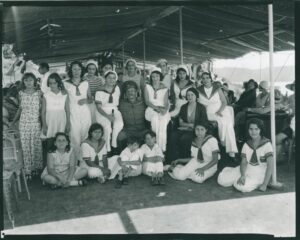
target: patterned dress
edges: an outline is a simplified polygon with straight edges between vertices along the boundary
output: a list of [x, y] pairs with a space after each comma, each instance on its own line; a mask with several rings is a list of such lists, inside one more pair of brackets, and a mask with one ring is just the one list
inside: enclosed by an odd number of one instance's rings
[[41, 92], [37, 91], [32, 94], [30, 94], [20, 91], [19, 93], [20, 105], [22, 109], [19, 125], [20, 137], [23, 151], [25, 172], [27, 175], [31, 175], [32, 173], [36, 173], [37, 170], [41, 170], [43, 166], [42, 153], [42, 145], [40, 137], [41, 133], [40, 112], [41, 100]]

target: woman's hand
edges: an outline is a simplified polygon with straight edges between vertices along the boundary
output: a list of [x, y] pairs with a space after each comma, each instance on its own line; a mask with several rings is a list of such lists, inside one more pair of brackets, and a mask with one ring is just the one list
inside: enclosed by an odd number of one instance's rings
[[83, 105], [87, 103], [87, 100], [85, 99], [80, 99], [79, 101], [78, 99], [78, 104], [81, 105]]
[[258, 190], [265, 192], [267, 188], [268, 187], [264, 184], [261, 184], [258, 188]]
[[223, 116], [221, 111], [217, 111], [215, 114], [218, 116], [223, 117]]
[[115, 118], [113, 114], [108, 114], [110, 115], [107, 115], [108, 120], [112, 123], [115, 121]]
[[240, 185], [244, 185], [245, 183], [245, 178], [246, 177], [242, 176], [238, 179], [237, 184]]
[[195, 170], [196, 175], [201, 176], [199, 177], [204, 177], [204, 173], [205, 171], [201, 168], [199, 168]]

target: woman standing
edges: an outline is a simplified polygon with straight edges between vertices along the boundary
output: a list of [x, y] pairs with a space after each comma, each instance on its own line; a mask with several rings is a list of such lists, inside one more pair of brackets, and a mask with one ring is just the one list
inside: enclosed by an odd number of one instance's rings
[[264, 137], [264, 126], [262, 121], [258, 119], [254, 118], [254, 119], [249, 120], [247, 130], [248, 128], [249, 139], [244, 145], [242, 149], [242, 158], [241, 165], [237, 167], [233, 168], [229, 167], [224, 168], [218, 177], [218, 182], [221, 186], [225, 187], [234, 186], [238, 190], [242, 192], [250, 192], [256, 189], [258, 189], [265, 192], [268, 186], [276, 188], [280, 187], [280, 185], [270, 185], [270, 181], [272, 174], [272, 170], [274, 162], [273, 155], [273, 149], [270, 140]]
[[33, 176], [38, 175], [42, 169], [43, 165], [42, 152], [42, 145], [40, 136], [41, 134], [41, 125], [40, 121], [41, 103], [41, 98], [42, 94], [40, 90], [37, 90], [37, 79], [33, 73], [25, 73], [22, 78], [22, 88], [24, 89], [19, 92], [19, 97], [20, 105], [18, 111], [15, 116], [11, 124], [12, 127], [20, 117], [19, 125], [20, 137], [21, 141], [24, 160], [25, 173], [29, 179]]
[[161, 74], [162, 72], [163, 78], [162, 83], [170, 90], [172, 82], [172, 80], [171, 76], [168, 72], [168, 63], [166, 59], [162, 59], [158, 60], [158, 62], [156, 66], [161, 69]]
[[[178, 159], [173, 162], [169, 171], [169, 175], [173, 178], [177, 180], [183, 180], [190, 179], [195, 182], [199, 183], [203, 183], [207, 179], [215, 174], [217, 170], [217, 164], [220, 157], [217, 139], [207, 134], [208, 127], [207, 123], [203, 123], [196, 123], [194, 131], [195, 136], [193, 141], [191, 145], [191, 157], [188, 158]], [[186, 163], [186, 165], [176, 165], [179, 163]]]
[[92, 97], [90, 91], [88, 82], [83, 80], [84, 73], [84, 69], [81, 63], [77, 61], [71, 62], [70, 68], [68, 74], [70, 79], [64, 82], [65, 89], [67, 90], [69, 98], [70, 120], [70, 135], [71, 143], [77, 148], [79, 148], [82, 141], [87, 138], [89, 128], [91, 124], [91, 115], [90, 110], [88, 104], [92, 103]]
[[168, 161], [172, 161], [178, 158], [185, 158], [190, 156], [190, 148], [193, 138], [194, 133], [193, 133], [195, 125], [199, 122], [208, 122], [207, 114], [206, 109], [203, 105], [197, 102], [199, 98], [199, 92], [194, 88], [192, 87], [187, 90], [186, 94], [188, 102], [181, 107], [179, 115], [179, 126], [177, 130], [172, 132], [169, 139], [167, 155], [168, 157]]
[[[85, 80], [89, 83], [89, 86], [92, 98], [93, 98], [94, 100], [96, 91], [98, 91], [105, 83], [105, 79], [101, 77], [99, 77], [98, 70], [98, 66], [97, 62], [93, 60], [89, 60], [86, 65], [86, 70], [87, 74], [85, 74], [84, 79]], [[91, 113], [92, 123], [96, 122], [95, 111], [96, 113], [96, 108], [95, 103], [94, 103], [89, 104], [89, 105]]]
[[145, 115], [146, 120], [150, 121], [152, 130], [156, 134], [157, 138], [157, 142], [159, 146], [163, 151], [166, 151], [167, 135], [167, 126], [170, 120], [170, 115], [168, 111], [169, 107], [168, 96], [168, 90], [161, 82], [163, 77], [159, 69], [156, 68], [151, 72], [150, 77], [150, 84], [147, 84], [145, 88], [145, 102], [148, 107], [146, 110]]
[[100, 90], [96, 92], [95, 97], [95, 101], [97, 110], [96, 117], [96, 121], [104, 127], [104, 138], [106, 142], [107, 151], [110, 152], [111, 150], [111, 146], [115, 148], [117, 147], [117, 138], [119, 133], [123, 127], [123, 121], [122, 116], [118, 109], [119, 102], [120, 98], [120, 87], [116, 84], [118, 76], [116, 72], [112, 71], [105, 72], [105, 84]]
[[237, 148], [235, 135], [234, 128], [234, 119], [233, 112], [227, 108], [227, 102], [222, 90], [214, 85], [212, 83], [212, 79], [209, 73], [206, 72], [202, 74], [202, 81], [203, 85], [198, 89], [200, 94], [199, 95], [199, 102], [205, 106], [206, 106], [207, 116], [210, 121], [217, 121], [218, 125], [218, 129], [219, 137], [221, 143], [225, 148], [230, 157], [235, 157], [235, 153], [238, 152]]
[[126, 70], [124, 75], [123, 76], [123, 83], [127, 82], [128, 81], [133, 81], [137, 84], [139, 89], [139, 93], [141, 94], [145, 87], [145, 82], [143, 78], [139, 73], [138, 75], [137, 68], [137, 64], [135, 60], [133, 59], [128, 59], [125, 63], [125, 68]]
[[171, 117], [177, 117], [180, 111], [182, 105], [183, 105], [187, 102], [186, 98], [186, 94], [187, 90], [191, 87], [194, 87], [194, 83], [190, 80], [189, 75], [189, 73], [187, 67], [182, 65], [183, 66], [179, 66], [176, 72], [176, 76], [177, 75], [175, 80], [172, 84], [170, 94], [171, 101], [173, 106], [170, 110], [170, 113]]

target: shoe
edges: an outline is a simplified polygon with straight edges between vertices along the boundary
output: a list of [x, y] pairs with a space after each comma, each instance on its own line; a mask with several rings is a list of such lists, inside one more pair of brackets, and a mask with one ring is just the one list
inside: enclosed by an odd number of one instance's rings
[[153, 180], [152, 178], [150, 183], [153, 187], [154, 186], [156, 185], [154, 179]]
[[99, 177], [98, 176], [97, 181], [101, 184], [105, 183], [105, 179], [103, 177]]
[[166, 164], [163, 168], [163, 171], [168, 171], [171, 165], [169, 163], [167, 166]]
[[80, 180], [78, 182], [79, 186], [83, 186], [82, 187], [87, 185], [87, 180], [85, 179]]
[[122, 185], [128, 185], [129, 184], [128, 179], [128, 177], [125, 178], [124, 176], [122, 183], [124, 184]]
[[116, 179], [115, 188], [120, 189], [122, 186], [122, 180]]
[[165, 182], [163, 177], [162, 176], [159, 180], [159, 185], [165, 185]]
[[58, 185], [50, 185], [50, 188], [51, 190], [55, 190], [59, 188]]

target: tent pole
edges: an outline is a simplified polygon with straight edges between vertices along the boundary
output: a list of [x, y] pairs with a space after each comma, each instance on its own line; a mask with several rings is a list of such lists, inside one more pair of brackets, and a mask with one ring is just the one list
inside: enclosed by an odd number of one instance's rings
[[272, 173], [272, 185], [278, 185], [277, 180], [276, 165], [276, 146], [275, 125], [275, 109], [274, 88], [273, 67], [273, 41], [274, 37], [273, 28], [273, 6], [272, 4], [268, 4], [268, 13], [269, 33], [269, 68], [270, 88], [271, 108], [271, 137], [273, 148], [274, 154], [273, 152], [273, 157], [274, 161]]
[[181, 60], [181, 64], [183, 64], [183, 39], [182, 24], [182, 8], [180, 8], [179, 11], [179, 16], [180, 32], [180, 52]]
[[146, 45], [145, 34], [145, 30], [143, 33], [143, 71], [144, 79], [146, 77], [145, 70], [146, 66], [145, 68], [146, 54]]

